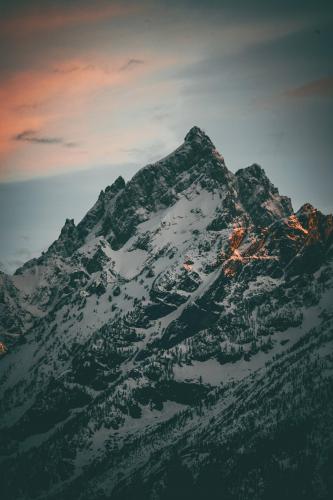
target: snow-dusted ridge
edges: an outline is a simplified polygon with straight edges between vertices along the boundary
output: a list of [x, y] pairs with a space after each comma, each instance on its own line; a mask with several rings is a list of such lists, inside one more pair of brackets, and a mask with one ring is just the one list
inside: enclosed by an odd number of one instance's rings
[[[194, 126], [174, 153], [140, 170], [127, 184], [121, 177], [100, 193], [97, 201], [78, 225], [67, 219], [59, 237], [40, 258], [29, 261], [11, 276], [0, 273], [0, 355], [1, 469], [7, 472], [2, 484], [5, 498], [55, 498], [130, 499], [137, 491], [137, 498], [174, 498], [171, 444], [177, 443], [179, 470], [194, 470], [188, 489], [196, 499], [216, 463], [225, 471], [240, 453], [235, 443], [241, 440], [247, 452], [258, 445], [251, 441], [252, 433], [259, 441], [259, 420], [273, 442], [280, 425], [288, 425], [288, 401], [298, 419], [305, 414], [319, 425], [315, 435], [316, 465], [323, 491], [329, 491], [323, 466], [317, 457], [324, 430], [331, 440], [333, 432], [326, 419], [332, 404], [327, 402], [332, 372], [333, 269], [332, 264], [333, 219], [307, 204], [294, 214], [289, 198], [282, 196], [257, 164], [231, 173], [208, 136], [199, 128]], [[252, 485], [247, 498], [267, 498], [267, 480], [259, 461], [257, 470], [266, 496], [253, 496], [252, 479], [238, 481], [239, 485]], [[285, 448], [281, 456], [288, 471], [300, 468], [298, 460]], [[237, 498], [232, 472], [224, 479], [230, 498]], [[302, 444], [298, 452], [307, 456], [308, 448]], [[275, 452], [268, 447], [268, 464]], [[312, 405], [316, 394], [323, 400]], [[230, 456], [224, 455], [221, 450], [230, 448]], [[278, 384], [282, 372], [285, 384]], [[139, 491], [135, 477], [141, 477]]]

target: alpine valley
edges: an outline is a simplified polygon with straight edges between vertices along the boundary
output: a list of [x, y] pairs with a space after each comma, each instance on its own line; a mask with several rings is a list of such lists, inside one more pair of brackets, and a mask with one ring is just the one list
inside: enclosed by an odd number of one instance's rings
[[333, 219], [307, 203], [294, 213], [290, 199], [281, 195], [256, 163], [232, 174], [209, 138], [199, 127], [192, 127], [181, 146], [164, 159], [140, 169], [127, 184], [121, 177], [101, 192], [95, 204], [77, 225], [68, 218], [57, 240], [39, 258], [28, 261], [11, 276], [0, 273], [0, 413], [1, 433], [0, 482], [2, 500], [174, 500], [181, 499], [264, 500], [333, 499]]

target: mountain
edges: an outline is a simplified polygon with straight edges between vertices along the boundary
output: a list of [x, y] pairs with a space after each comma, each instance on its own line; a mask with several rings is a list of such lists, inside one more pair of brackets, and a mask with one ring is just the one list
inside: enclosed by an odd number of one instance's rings
[[191, 128], [180, 147], [164, 159], [142, 168], [127, 184], [121, 177], [101, 192], [95, 204], [78, 224], [67, 218], [58, 239], [39, 258], [28, 261], [11, 276], [0, 273], [0, 436], [1, 486], [3, 499], [82, 499], [99, 500], [216, 498], [231, 499], [329, 499], [333, 493], [333, 300], [333, 218], [306, 204], [294, 213], [290, 199], [281, 195], [256, 163], [232, 174], [208, 136], [198, 127]]

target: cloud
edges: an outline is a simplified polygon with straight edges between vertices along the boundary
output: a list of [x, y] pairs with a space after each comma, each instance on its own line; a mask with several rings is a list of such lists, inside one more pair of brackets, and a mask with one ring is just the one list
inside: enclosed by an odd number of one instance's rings
[[161, 113], [156, 113], [153, 117], [154, 120], [159, 121], [163, 121], [169, 119], [171, 117], [171, 113], [163, 112], [159, 112]]
[[22, 111], [23, 112], [35, 110], [43, 103], [40, 102], [35, 102], [31, 103], [27, 103], [18, 105], [15, 109], [18, 111]]
[[34, 130], [25, 130], [13, 136], [13, 140], [18, 141], [22, 141], [39, 144], [50, 145], [59, 144], [65, 147], [75, 147], [77, 144], [74, 142], [66, 142], [63, 138], [59, 137], [55, 137], [41, 136], [38, 131]]
[[[2, 105], [0, 127], [0, 181], [24, 179], [39, 175], [46, 176], [73, 168], [87, 168], [93, 165], [105, 164], [111, 160], [115, 163], [124, 159], [124, 153], [119, 152], [120, 147], [137, 146], [140, 140], [145, 142], [151, 134], [157, 137], [158, 130], [147, 132], [141, 121], [147, 112], [143, 103], [148, 103], [154, 109], [168, 98], [174, 101], [173, 94], [174, 90], [179, 84], [174, 78], [170, 81], [163, 77], [167, 69], [183, 63], [183, 56], [165, 54], [162, 58], [149, 51], [149, 64], [140, 64], [135, 71], [120, 71], [120, 66], [131, 59], [123, 53], [116, 56], [96, 55], [88, 54], [86, 58], [59, 58], [38, 68], [20, 71], [2, 80], [0, 86], [0, 101]], [[116, 115], [122, 118], [115, 124], [110, 116]], [[51, 156], [46, 145], [53, 145], [54, 149]], [[74, 142], [77, 137], [81, 138], [79, 145]], [[78, 68], [85, 68], [84, 74]], [[30, 147], [34, 144], [41, 147]], [[84, 148], [79, 146], [84, 143]]]
[[165, 142], [158, 140], [153, 143], [149, 144], [144, 148], [121, 148], [120, 150], [121, 152], [135, 157], [141, 161], [142, 160], [149, 162], [153, 162], [158, 160], [162, 158], [164, 154], [169, 153], [168, 146]]
[[121, 148], [120, 151], [127, 154], [131, 154], [136, 155], [145, 153], [144, 152], [144, 150], [140, 148]]
[[20, 15], [16, 15], [4, 16], [0, 21], [0, 32], [2, 36], [6, 36], [10, 38], [16, 38], [29, 35], [35, 36], [42, 33], [83, 25], [87, 25], [108, 19], [121, 17], [138, 12], [138, 6], [134, 5], [111, 4], [107, 2], [103, 2], [99, 5], [95, 4], [83, 6], [79, 4], [75, 6], [59, 5], [54, 4], [46, 6], [42, 5], [37, 9], [32, 8], [30, 12], [27, 8], [25, 11], [21, 9]]
[[57, 67], [53, 69], [53, 73], [66, 74], [74, 73], [75, 72], [79, 72], [92, 71], [96, 69], [96, 66], [91, 64], [83, 65], [78, 65], [72, 66], [67, 68]]
[[124, 71], [132, 68], [135, 66], [144, 64], [146, 62], [143, 60], [134, 58], [130, 58], [120, 69], [122, 71]]
[[36, 143], [47, 144], [59, 144], [63, 142], [62, 138], [50, 137], [37, 136], [37, 131], [31, 130], [25, 130], [14, 136], [13, 139], [17, 141], [23, 141]]
[[333, 76], [327, 77], [315, 80], [294, 88], [286, 92], [286, 96], [292, 98], [305, 98], [314, 96], [327, 97], [333, 97]]

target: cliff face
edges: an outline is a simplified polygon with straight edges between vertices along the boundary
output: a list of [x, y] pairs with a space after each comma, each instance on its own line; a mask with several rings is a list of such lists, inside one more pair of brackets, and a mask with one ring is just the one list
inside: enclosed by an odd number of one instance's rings
[[[332, 377], [333, 219], [307, 204], [294, 214], [289, 198], [280, 195], [258, 164], [231, 173], [203, 130], [193, 126], [180, 147], [164, 159], [139, 171], [127, 184], [121, 177], [99, 194], [98, 200], [79, 224], [67, 219], [59, 237], [41, 257], [28, 262], [12, 276], [0, 275], [1, 456], [3, 498], [167, 498], [203, 498], [203, 491], [215, 499], [223, 487], [226, 498], [326, 498], [333, 484], [327, 468], [332, 447]], [[304, 467], [310, 468], [304, 483], [304, 496], [297, 495]], [[294, 447], [289, 444], [294, 435], [299, 437]]]

